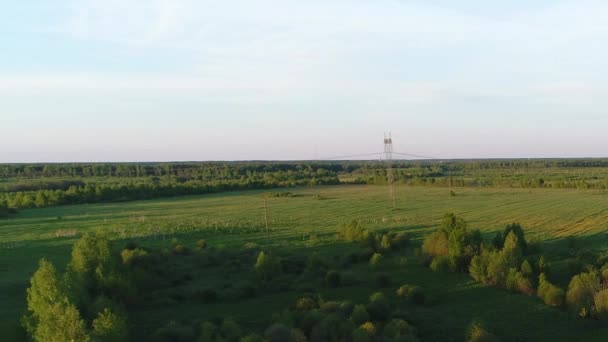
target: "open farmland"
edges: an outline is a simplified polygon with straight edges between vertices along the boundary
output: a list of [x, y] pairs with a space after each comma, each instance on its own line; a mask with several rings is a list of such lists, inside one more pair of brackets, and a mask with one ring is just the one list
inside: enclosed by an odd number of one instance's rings
[[[263, 190], [181, 197], [122, 203], [77, 205], [24, 210], [14, 217], [0, 221], [0, 261], [2, 306], [0, 310], [1, 330], [17, 334], [18, 319], [25, 309], [25, 290], [40, 258], [44, 257], [61, 266], [68, 261], [71, 246], [79, 235], [91, 231], [103, 231], [115, 240], [136, 241], [143, 246], [169, 246], [172, 238], [193, 249], [197, 240], [204, 237], [211, 247], [238, 250], [247, 242], [254, 242], [262, 247], [289, 250], [293, 253], [308, 254], [314, 250], [331, 255], [338, 253], [345, 247], [336, 244], [335, 233], [339, 225], [355, 220], [371, 231], [389, 229], [411, 232], [417, 241], [436, 228], [446, 212], [453, 212], [467, 220], [471, 228], [479, 229], [487, 239], [507, 224], [517, 222], [523, 226], [527, 237], [542, 239], [545, 252], [559, 260], [567, 249], [564, 237], [576, 235], [580, 248], [599, 250], [607, 249], [608, 239], [605, 233], [608, 228], [608, 194], [600, 190], [544, 189], [455, 188], [456, 196], [450, 196], [446, 188], [397, 186], [398, 209], [391, 209], [386, 186], [349, 185], [289, 189], [293, 196], [268, 198], [269, 228], [267, 232], [264, 222]], [[423, 337], [435, 340], [460, 338], [465, 325], [474, 317], [485, 316], [488, 321], [507, 315], [523, 326], [512, 331], [507, 321], [490, 324], [496, 334], [529, 340], [569, 340], [591, 323], [568, 319], [566, 313], [542, 306], [538, 299], [480, 286], [464, 275], [435, 273], [415, 262], [401, 266], [390, 260], [388, 269], [395, 286], [404, 281], [417, 283], [442, 298], [437, 307], [413, 309], [413, 316], [422, 317], [419, 327]], [[269, 320], [272, 312], [287, 307], [297, 296], [297, 290], [249, 300], [237, 316], [245, 325], [257, 305], [269, 305], [269, 313], [257, 318]], [[194, 314], [201, 317], [209, 314], [209, 310], [219, 313], [234, 312], [240, 303], [227, 304], [219, 303], [203, 306], [184, 303], [184, 315]], [[134, 311], [134, 321], [144, 327], [160, 324], [168, 312], [160, 306], [143, 312]], [[350, 298], [366, 298], [371, 291], [366, 285], [350, 287], [347, 291], [328, 289], [325, 294]], [[432, 335], [443, 315], [454, 315], [462, 317], [448, 319], [442, 336]], [[546, 324], [542, 329], [531, 331], [529, 324], [535, 324], [547, 319], [555, 320], [555, 325]], [[479, 296], [485, 300], [466, 301], [467, 296]], [[217, 277], [222, 271], [217, 268], [210, 277]], [[483, 312], [486, 304], [492, 307], [492, 312]], [[516, 317], [520, 309], [529, 313]]]

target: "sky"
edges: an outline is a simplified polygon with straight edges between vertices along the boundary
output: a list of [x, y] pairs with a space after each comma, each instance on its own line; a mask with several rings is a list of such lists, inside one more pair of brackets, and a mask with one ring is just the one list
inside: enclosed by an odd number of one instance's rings
[[392, 132], [395, 152], [444, 158], [608, 157], [608, 2], [596, 0], [519, 0], [505, 1], [463, 0], [277, 0], [273, 1], [129, 0], [27, 0], [0, 2], [0, 162], [251, 160], [316, 159], [383, 152], [383, 132]]

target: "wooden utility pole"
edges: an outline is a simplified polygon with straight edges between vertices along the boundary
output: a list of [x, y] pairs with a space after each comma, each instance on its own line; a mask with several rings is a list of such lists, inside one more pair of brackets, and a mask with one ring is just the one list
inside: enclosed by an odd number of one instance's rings
[[452, 192], [452, 178], [451, 171], [449, 168], [448, 173], [448, 179], [449, 193], [451, 196]]
[[269, 241], [269, 231], [268, 216], [267, 199], [268, 198], [264, 197], [264, 212], [265, 224], [267, 236], [267, 244]]

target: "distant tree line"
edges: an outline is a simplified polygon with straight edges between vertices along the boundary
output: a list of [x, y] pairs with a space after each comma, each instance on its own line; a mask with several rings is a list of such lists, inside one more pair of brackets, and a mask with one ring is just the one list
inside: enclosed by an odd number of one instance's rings
[[244, 190], [313, 185], [324, 185], [339, 184], [338, 176], [320, 172], [317, 177], [294, 176], [283, 179], [271, 174], [265, 174], [261, 179], [245, 178], [237, 180], [209, 181], [188, 181], [183, 183], [171, 182], [161, 183], [156, 179], [143, 183], [111, 184], [87, 184], [83, 186], [72, 185], [66, 190], [47, 190], [8, 192], [0, 195], [0, 206], [19, 209], [61, 205], [138, 200], [185, 195], [192, 195]]
[[[277, 162], [247, 161], [241, 162], [130, 163], [8, 164], [0, 164], [0, 218], [8, 215], [8, 208], [17, 209], [73, 204], [137, 200], [171, 196], [202, 194], [228, 191], [314, 185], [361, 184], [387, 185], [386, 163], [379, 161], [311, 161]], [[608, 159], [598, 159], [564, 160], [560, 159], [538, 160], [519, 159], [515, 160], [453, 160], [393, 161], [393, 172], [396, 183], [417, 186], [455, 187], [566, 188], [589, 189], [608, 189]]]

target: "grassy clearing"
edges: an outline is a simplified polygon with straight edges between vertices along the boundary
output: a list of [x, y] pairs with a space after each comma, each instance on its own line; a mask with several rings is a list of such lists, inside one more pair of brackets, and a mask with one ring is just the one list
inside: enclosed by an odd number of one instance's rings
[[[559, 239], [571, 235], [582, 236], [586, 247], [605, 248], [608, 242], [604, 233], [608, 227], [608, 195], [594, 190], [456, 188], [456, 197], [451, 197], [446, 189], [421, 187], [398, 187], [398, 209], [390, 209], [387, 188], [379, 186], [338, 186], [334, 187], [303, 188], [292, 190], [296, 197], [269, 198], [270, 230], [270, 245], [308, 254], [304, 247], [313, 244], [332, 250], [330, 243], [337, 226], [343, 222], [358, 220], [367, 228], [398, 228], [422, 236], [434, 229], [445, 212], [452, 211], [466, 218], [471, 227], [490, 233], [513, 221], [524, 225], [528, 237], [539, 237], [549, 242], [548, 249], [560, 250], [564, 248]], [[0, 331], [14, 331], [19, 316], [25, 307], [25, 289], [39, 258], [45, 257], [61, 265], [66, 263], [75, 233], [101, 229], [110, 232], [117, 239], [139, 239], [144, 246], [167, 246], [171, 238], [175, 237], [192, 247], [197, 238], [204, 237], [214, 246], [239, 247], [248, 241], [255, 241], [262, 245], [266, 243], [262, 191], [247, 192], [184, 197], [125, 203], [85, 205], [26, 210], [14, 218], [0, 221], [0, 326]], [[411, 263], [394, 274], [395, 282], [406, 281], [423, 286], [442, 299], [437, 307], [414, 309], [414, 316], [421, 320], [424, 335], [440, 341], [442, 336], [462, 336], [461, 328], [473, 317], [483, 315], [497, 334], [526, 340], [571, 340], [579, 335], [589, 323], [568, 319], [564, 313], [546, 307], [537, 299], [477, 285], [464, 275], [437, 274], [421, 266]], [[246, 307], [239, 315], [246, 318], [256, 308], [269, 302], [268, 314], [289, 305], [297, 294], [289, 293], [272, 298], [256, 298], [246, 305], [220, 303], [203, 309], [187, 302], [180, 312], [202, 318], [207, 311], [231, 313]], [[367, 297], [371, 291], [366, 286], [346, 290], [327, 290], [327, 295], [357, 299]], [[135, 316], [134, 320], [146, 326], [167, 315], [166, 309], [158, 308]], [[587, 338], [605, 338], [606, 330], [597, 330]], [[552, 320], [551, 330], [537, 328], [546, 320]]]

